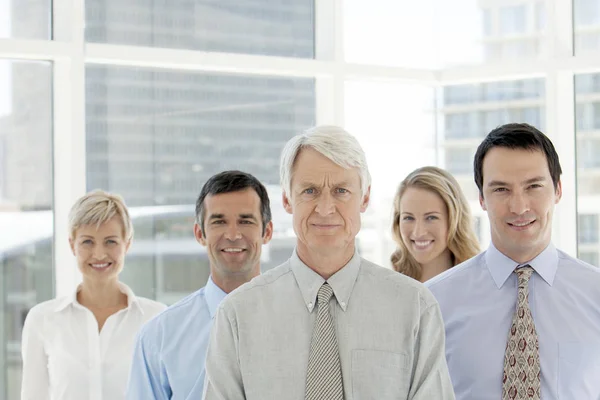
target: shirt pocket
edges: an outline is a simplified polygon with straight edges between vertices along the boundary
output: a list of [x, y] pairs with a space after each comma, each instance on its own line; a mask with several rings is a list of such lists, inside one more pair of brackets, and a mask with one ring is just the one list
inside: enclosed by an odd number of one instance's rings
[[356, 349], [352, 351], [351, 365], [352, 371], [352, 391], [354, 400], [365, 400], [376, 399], [380, 400], [393, 399], [395, 400], [407, 398], [409, 389], [410, 376], [409, 359], [408, 354], [401, 352], [393, 352], [377, 350]]
[[578, 399], [600, 399], [600, 342], [560, 342], [558, 348], [558, 398], [567, 400]]

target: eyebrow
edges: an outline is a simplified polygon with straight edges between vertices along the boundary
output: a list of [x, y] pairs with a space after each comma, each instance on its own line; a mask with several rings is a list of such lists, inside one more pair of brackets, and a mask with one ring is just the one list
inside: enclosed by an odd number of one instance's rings
[[[89, 235], [81, 235], [82, 238], [90, 238], [94, 239], [96, 237]], [[117, 238], [120, 236], [116, 235], [111, 235], [104, 238], [105, 239], [113, 238]]]
[[[538, 177], [531, 178], [521, 183], [524, 185], [531, 184], [537, 182], [546, 181], [546, 178], [542, 176], [536, 176]], [[510, 186], [510, 184], [502, 181], [496, 180], [489, 182], [487, 186], [489, 187], [496, 186]]]
[[[258, 219], [253, 215], [255, 214], [243, 213], [241, 214], [239, 214], [239, 218], [244, 219], [251, 219], [256, 221]], [[223, 214], [211, 214], [209, 218], [210, 220], [215, 219], [221, 219], [225, 218], [225, 215]]]
[[[424, 213], [425, 216], [436, 214], [441, 214], [441, 212], [435, 211], [432, 211]], [[401, 214], [413, 215], [413, 213], [409, 212], [401, 212]]]

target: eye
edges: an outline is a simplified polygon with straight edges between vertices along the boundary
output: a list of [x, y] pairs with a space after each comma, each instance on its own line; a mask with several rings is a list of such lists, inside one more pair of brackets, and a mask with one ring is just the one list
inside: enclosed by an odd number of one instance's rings
[[88, 239], [85, 240], [80, 243], [87, 245], [92, 244], [92, 240]]
[[110, 239], [106, 241], [107, 244], [112, 245], [114, 245], [118, 243], [114, 240]]
[[335, 191], [338, 194], [345, 194], [349, 193], [349, 190], [348, 190], [344, 188], [336, 188]]
[[313, 188], [308, 188], [303, 191], [304, 194], [315, 194], [316, 190]]
[[503, 187], [499, 187], [494, 189], [493, 188], [493, 192], [503, 192], [507, 191], [507, 189]]
[[223, 224], [226, 222], [223, 220], [213, 220], [211, 223], [211, 225], [218, 225]]
[[533, 184], [528, 187], [532, 189], [540, 188], [543, 186], [540, 184]]
[[254, 221], [250, 220], [241, 220], [240, 223], [243, 224], [247, 224], [249, 225], [254, 224]]
[[401, 219], [404, 221], [411, 221], [415, 219], [411, 216], [405, 216]]
[[438, 220], [439, 218], [437, 216], [433, 215], [429, 215], [427, 218], [427, 220]]

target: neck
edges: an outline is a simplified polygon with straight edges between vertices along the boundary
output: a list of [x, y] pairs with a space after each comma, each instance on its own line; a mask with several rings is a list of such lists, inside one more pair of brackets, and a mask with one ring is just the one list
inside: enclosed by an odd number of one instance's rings
[[77, 294], [77, 298], [80, 304], [87, 307], [100, 308], [110, 308], [125, 305], [127, 304], [127, 296], [120, 291], [117, 279], [100, 282], [92, 281], [84, 279], [81, 285], [81, 288]]
[[434, 260], [426, 264], [421, 264], [422, 271], [421, 274], [420, 281], [424, 282], [445, 271], [453, 266], [452, 259], [452, 255], [449, 249], [446, 249], [442, 254]]
[[331, 251], [331, 249], [325, 249], [325, 251], [311, 251], [307, 248], [299, 243], [297, 247], [297, 254], [301, 261], [308, 266], [326, 280], [329, 278], [341, 269], [351, 260], [354, 255], [355, 249], [354, 243], [339, 251]]
[[243, 284], [248, 282], [252, 279], [260, 274], [260, 265], [258, 265], [249, 273], [238, 274], [220, 275], [216, 270], [216, 268], [211, 268], [211, 277], [216, 286], [218, 287], [226, 293], [229, 293], [236, 289]]

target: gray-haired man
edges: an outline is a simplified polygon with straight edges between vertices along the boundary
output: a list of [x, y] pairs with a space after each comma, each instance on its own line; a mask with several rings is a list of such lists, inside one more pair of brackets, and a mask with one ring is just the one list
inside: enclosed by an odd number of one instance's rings
[[353, 136], [337, 127], [318, 127], [291, 139], [283, 150], [281, 168], [284, 207], [292, 215], [298, 246], [289, 261], [237, 289], [223, 302], [217, 313], [206, 362], [206, 382], [204, 396], [205, 400], [302, 399], [455, 399], [444, 355], [444, 329], [437, 301], [420, 283], [395, 272], [375, 265], [361, 258], [356, 251], [355, 240], [361, 224], [360, 214], [369, 206], [370, 178], [363, 150]]

